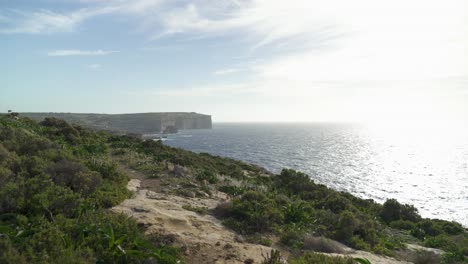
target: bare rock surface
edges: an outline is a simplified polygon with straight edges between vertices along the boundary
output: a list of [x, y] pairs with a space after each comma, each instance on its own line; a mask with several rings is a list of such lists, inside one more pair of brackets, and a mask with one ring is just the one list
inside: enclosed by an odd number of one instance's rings
[[415, 251], [424, 251], [431, 252], [438, 255], [441, 255], [445, 253], [443, 250], [439, 249], [424, 247], [419, 245], [413, 244], [407, 244], [407, 248], [410, 250]]
[[[112, 209], [113, 211], [133, 216], [138, 222], [148, 227], [146, 233], [152, 233], [170, 235], [174, 235], [178, 244], [185, 248], [185, 252], [187, 263], [243, 263], [248, 259], [253, 259], [255, 264], [263, 262], [263, 257], [270, 253], [272, 248], [260, 245], [245, 243], [236, 238], [237, 234], [223, 226], [219, 220], [210, 215], [201, 215], [189, 210], [182, 208], [190, 206], [197, 208], [204, 208], [211, 209], [216, 207], [219, 201], [212, 199], [206, 199], [181, 197], [173, 195], [158, 193], [146, 190], [136, 190], [135, 196]], [[135, 190], [135, 186], [139, 184], [140, 180], [134, 179], [128, 183], [128, 189]]]

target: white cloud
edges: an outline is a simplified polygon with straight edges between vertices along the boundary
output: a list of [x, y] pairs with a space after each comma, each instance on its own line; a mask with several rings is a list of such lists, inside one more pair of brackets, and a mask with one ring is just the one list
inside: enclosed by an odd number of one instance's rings
[[314, 34], [314, 40], [330, 37], [329, 32], [334, 26], [327, 17], [330, 13], [325, 10], [321, 7], [327, 5], [320, 1], [303, 1], [305, 0], [277, 1], [256, 0], [250, 1], [222, 1], [225, 4], [211, 5], [206, 1], [193, 1], [181, 8], [176, 8], [166, 11], [161, 15], [160, 20], [166, 34], [184, 33], [189, 34], [224, 34], [241, 30], [243, 33], [256, 40], [255, 46], [259, 47], [282, 40], [293, 37], [300, 37], [301, 34]]
[[84, 50], [55, 50], [57, 51], [52, 51], [47, 53], [48, 56], [52, 57], [71, 56], [99, 56], [106, 55], [118, 52], [116, 51], [96, 50], [90, 50], [92, 51]]
[[0, 28], [0, 33], [9, 34], [21, 33], [36, 34], [46, 33], [67, 32], [72, 32], [80, 23], [89, 18], [101, 14], [102, 11], [84, 9], [69, 13], [59, 13], [43, 9], [39, 9], [31, 12], [27, 12], [18, 10], [11, 10], [8, 17], [4, 16], [6, 18], [6, 22]]
[[80, 25], [87, 20], [98, 16], [112, 14], [138, 14], [150, 10], [159, 5], [161, 1], [157, 0], [145, 0], [125, 1], [117, 0], [115, 1], [85, 0], [80, 2], [90, 5], [89, 7], [79, 9], [69, 12], [57, 12], [45, 9], [36, 9], [32, 11], [26, 11], [15, 9], [0, 9], [0, 33], [7, 34], [35, 34], [54, 33], [73, 32]]

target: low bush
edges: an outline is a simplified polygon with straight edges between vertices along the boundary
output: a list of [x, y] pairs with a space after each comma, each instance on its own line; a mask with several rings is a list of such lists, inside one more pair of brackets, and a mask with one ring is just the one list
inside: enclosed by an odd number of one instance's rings
[[[260, 192], [248, 191], [238, 198], [234, 198], [232, 201], [232, 208], [227, 217], [233, 220], [225, 222], [231, 225], [230, 227], [239, 232], [251, 234], [253, 233], [273, 231], [275, 227], [283, 222], [284, 217], [281, 211], [277, 207], [272, 199]], [[236, 225], [232, 225], [234, 219], [237, 223]]]
[[203, 171], [198, 172], [196, 176], [196, 179], [201, 182], [206, 181], [211, 184], [215, 184], [215, 183], [219, 182], [219, 180], [215, 173], [211, 171], [207, 170], [203, 170]]
[[280, 238], [280, 242], [284, 245], [288, 246], [290, 248], [295, 249], [299, 249], [303, 248], [304, 242], [304, 235], [303, 231], [293, 227], [290, 227], [283, 231]]
[[223, 185], [218, 188], [218, 190], [227, 194], [234, 197], [242, 194], [247, 190], [245, 188], [229, 185]]
[[272, 250], [269, 255], [268, 253], [267, 256], [263, 256], [264, 258], [262, 264], [283, 264], [284, 262], [282, 259], [280, 252], [276, 250]]
[[397, 229], [407, 230], [411, 230], [415, 228], [416, 226], [417, 225], [413, 222], [406, 220], [398, 220], [390, 223], [390, 227]]
[[308, 252], [303, 255], [299, 257], [288, 260], [290, 264], [310, 264], [314, 263], [327, 264], [354, 264], [356, 263], [354, 259], [353, 258], [345, 257], [335, 257], [329, 256], [322, 254]]
[[421, 219], [416, 208], [414, 206], [406, 204], [400, 204], [397, 200], [393, 199], [388, 199], [383, 205], [381, 212], [381, 216], [384, 221], [388, 223], [399, 220], [405, 220], [413, 222], [417, 222]]

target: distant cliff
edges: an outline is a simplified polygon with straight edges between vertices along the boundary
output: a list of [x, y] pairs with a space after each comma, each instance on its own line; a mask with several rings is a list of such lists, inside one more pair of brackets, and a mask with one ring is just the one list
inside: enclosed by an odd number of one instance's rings
[[125, 114], [92, 114], [70, 113], [21, 113], [20, 115], [28, 117], [41, 122], [45, 117], [53, 117], [63, 119], [70, 123], [93, 129], [104, 130], [126, 133], [135, 133], [142, 134], [157, 133], [165, 131], [168, 127], [180, 129], [211, 129], [212, 125], [211, 116], [192, 112], [169, 112], [165, 113], [147, 113]]

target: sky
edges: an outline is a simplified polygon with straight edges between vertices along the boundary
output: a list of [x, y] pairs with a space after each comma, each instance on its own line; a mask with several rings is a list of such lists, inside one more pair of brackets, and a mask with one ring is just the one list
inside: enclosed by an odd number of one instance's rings
[[185, 111], [211, 114], [214, 121], [313, 122], [435, 122], [449, 121], [468, 124], [468, 4], [466, 0], [395, 0], [391, 1], [369, 0], [192, 0], [0, 0], [0, 111], [71, 112], [104, 113], [169, 112]]

